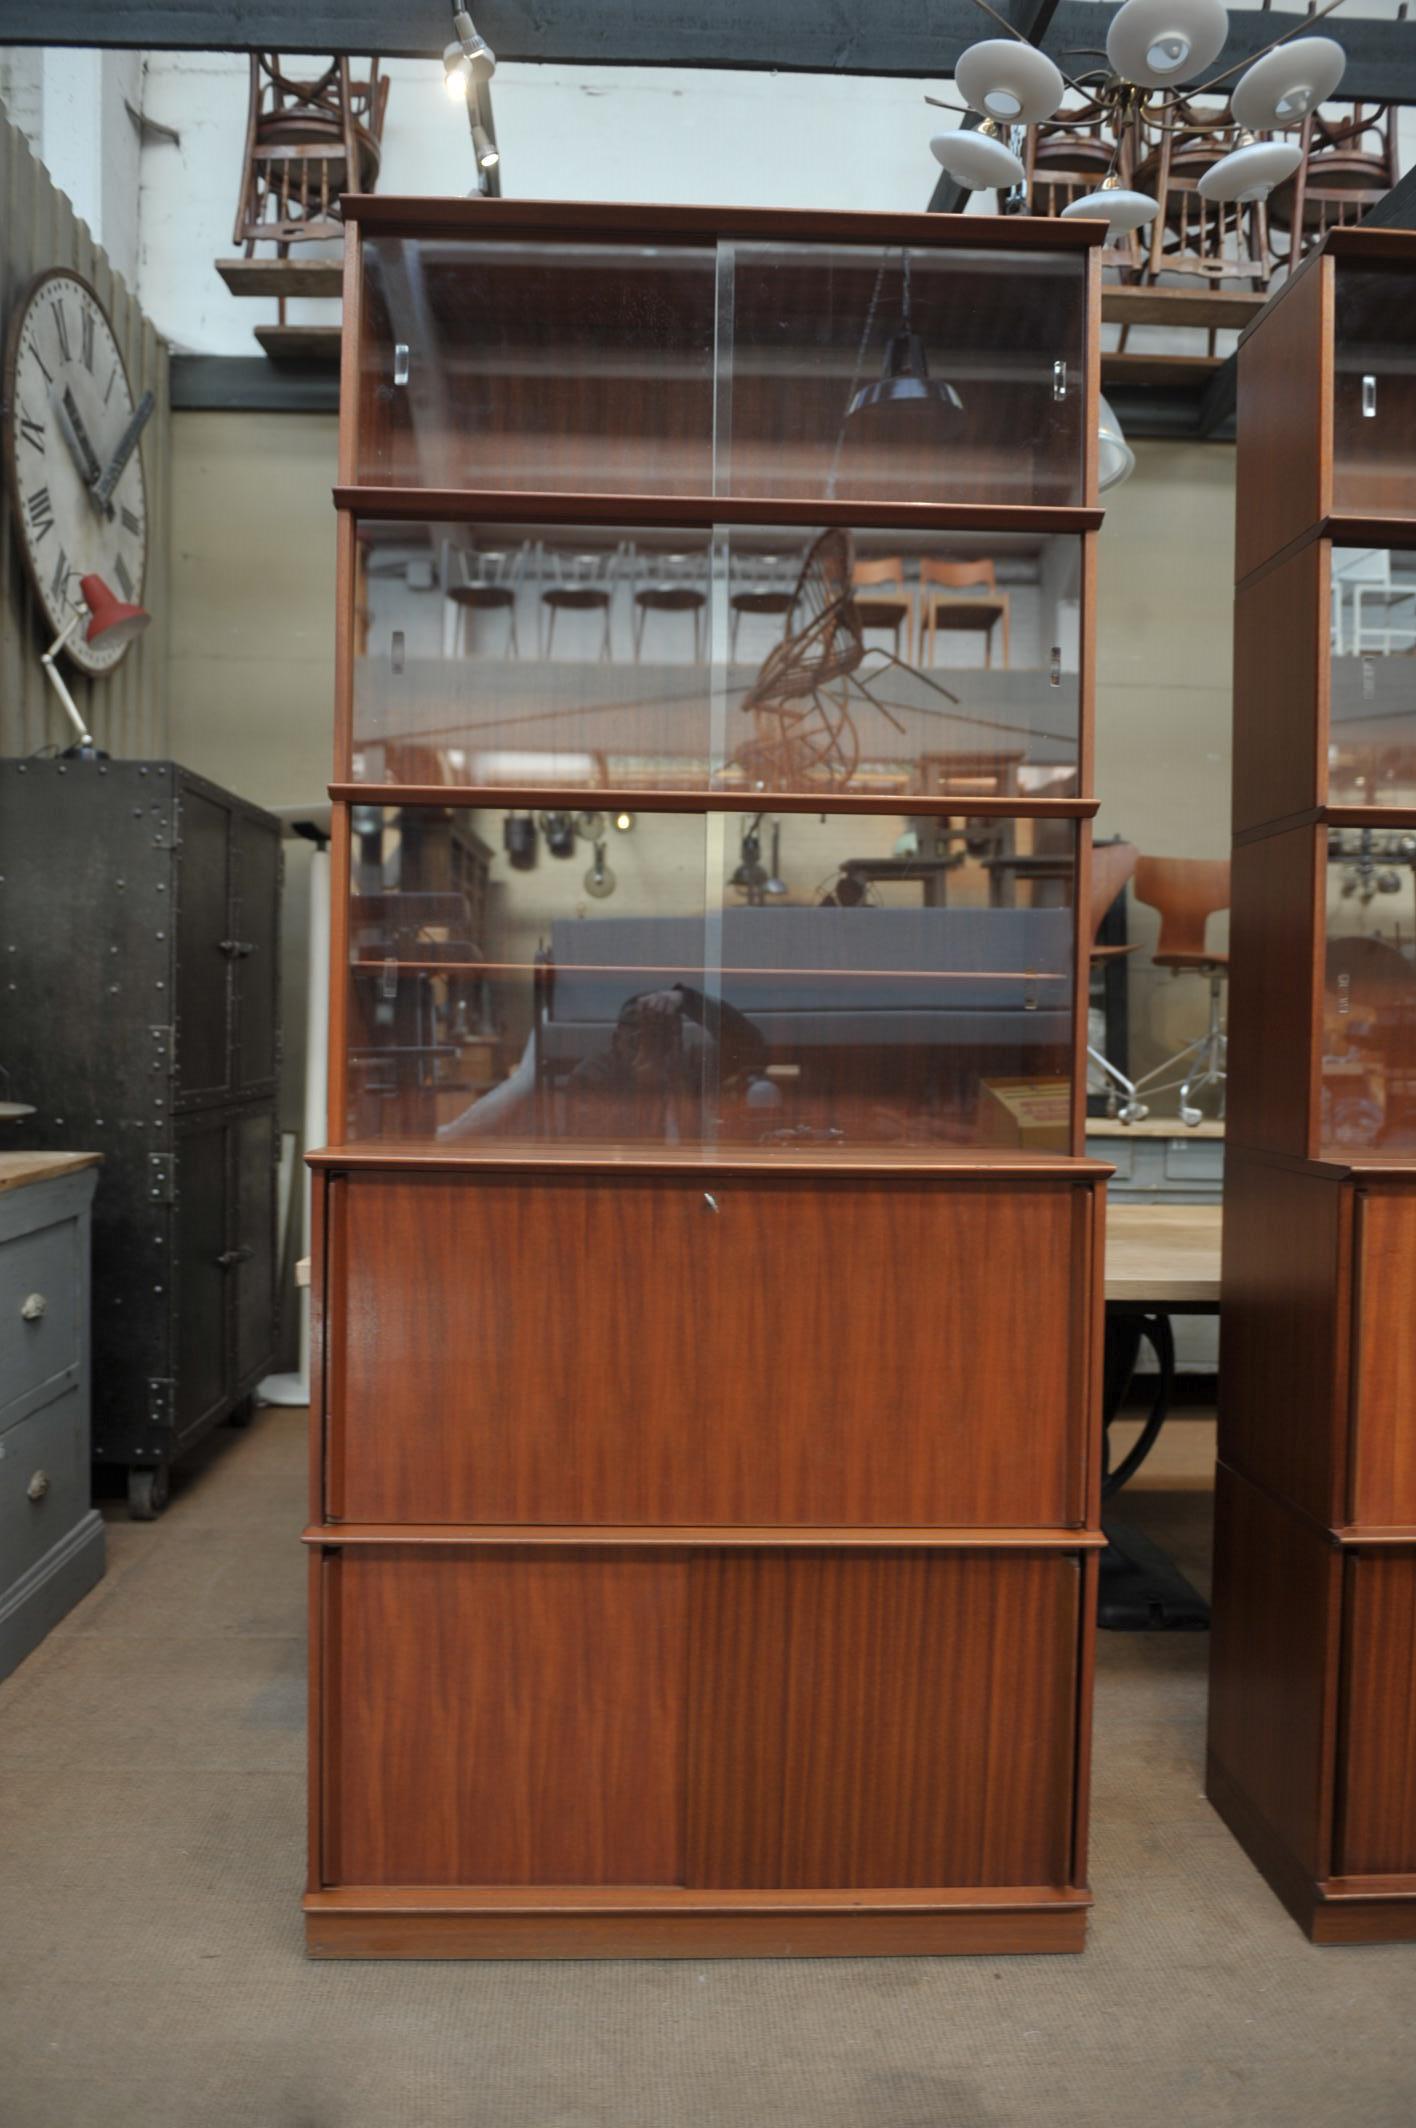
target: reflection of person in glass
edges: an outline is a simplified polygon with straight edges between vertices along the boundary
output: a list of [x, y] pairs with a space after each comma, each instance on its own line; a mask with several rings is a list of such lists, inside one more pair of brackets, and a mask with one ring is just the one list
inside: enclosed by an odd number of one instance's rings
[[768, 1050], [760, 1033], [741, 1012], [690, 987], [678, 984], [628, 998], [621, 1007], [607, 1052], [578, 1065], [567, 1083], [572, 1135], [611, 1138], [650, 1138], [666, 1142], [700, 1139], [710, 1103], [727, 1104], [744, 1097], [751, 1106], [776, 1105], [776, 1091], [763, 1075]]

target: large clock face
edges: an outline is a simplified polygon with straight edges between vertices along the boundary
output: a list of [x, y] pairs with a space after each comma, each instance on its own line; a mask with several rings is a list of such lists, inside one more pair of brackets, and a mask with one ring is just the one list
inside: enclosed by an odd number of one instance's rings
[[[115, 477], [134, 414], [133, 393], [107, 316], [94, 290], [78, 276], [61, 269], [40, 275], [22, 299], [9, 331], [5, 380], [4, 443], [12, 500], [28, 571], [54, 636], [83, 608], [80, 578], [98, 574], [121, 600], [141, 603], [147, 549], [147, 512], [140, 446], [133, 442]], [[79, 625], [67, 640], [66, 653], [83, 672], [98, 678], [117, 665], [127, 645], [104, 636], [89, 645]]]

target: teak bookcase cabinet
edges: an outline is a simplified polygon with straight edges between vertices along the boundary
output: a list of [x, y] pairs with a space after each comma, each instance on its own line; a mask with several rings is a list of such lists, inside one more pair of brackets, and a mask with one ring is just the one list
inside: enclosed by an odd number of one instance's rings
[[1208, 1788], [1214, 1804], [1310, 1937], [1321, 1943], [1416, 1940], [1416, 1124], [1416, 687], [1416, 239], [1403, 231], [1335, 231], [1250, 330], [1240, 354], [1231, 1041], [1223, 1287], [1223, 1350]]
[[309, 1948], [319, 1956], [815, 1955], [1073, 1950], [1082, 1948], [1099, 1464], [1097, 1385], [1104, 1166], [1083, 1157], [1100, 227], [991, 218], [842, 216], [357, 198], [349, 202], [341, 443], [331, 1147], [316, 1155]]

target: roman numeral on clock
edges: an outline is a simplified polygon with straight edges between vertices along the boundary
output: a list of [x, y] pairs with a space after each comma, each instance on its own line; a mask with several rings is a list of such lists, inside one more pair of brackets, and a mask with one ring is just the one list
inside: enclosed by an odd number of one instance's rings
[[44, 425], [25, 412], [20, 405], [18, 424], [21, 438], [35, 448], [44, 450]]
[[65, 364], [72, 358], [66, 317], [61, 299], [56, 298], [51, 307], [61, 354], [61, 359]]
[[126, 530], [135, 535], [140, 535], [142, 528], [142, 521], [138, 515], [124, 504], [120, 509], [121, 522]]
[[36, 543], [41, 542], [54, 525], [53, 509], [47, 485], [34, 491], [27, 497], [26, 506]]
[[65, 598], [69, 564], [67, 553], [61, 548], [56, 566], [50, 584], [50, 593], [51, 601], [56, 604]]
[[123, 592], [125, 599], [132, 601], [134, 588], [132, 579], [122, 554], [115, 559], [114, 571]]
[[86, 309], [81, 313], [81, 358], [86, 368], [92, 373], [94, 364], [95, 334], [95, 322], [92, 312]]

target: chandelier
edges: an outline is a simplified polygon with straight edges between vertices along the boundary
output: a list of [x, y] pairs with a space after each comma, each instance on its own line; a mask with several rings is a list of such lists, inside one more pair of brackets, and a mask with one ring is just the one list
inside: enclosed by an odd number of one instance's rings
[[939, 135], [930, 144], [944, 171], [970, 189], [1011, 188], [1025, 183], [1025, 130], [1055, 119], [1069, 89], [1084, 98], [1088, 114], [1114, 142], [1109, 164], [1096, 189], [1071, 199], [1062, 216], [1105, 219], [1111, 239], [1130, 236], [1160, 213], [1160, 200], [1122, 180], [1123, 142], [1171, 143], [1197, 133], [1192, 100], [1213, 91], [1229, 97], [1228, 117], [1205, 118], [1203, 128], [1221, 150], [1196, 183], [1200, 197], [1217, 205], [1258, 205], [1296, 172], [1305, 157], [1302, 144], [1284, 135], [1300, 130], [1337, 87], [1346, 66], [1345, 53], [1332, 38], [1303, 33], [1342, 3], [1335, 0], [1272, 41], [1242, 72], [1236, 65], [1181, 91], [1181, 81], [1195, 82], [1219, 57], [1229, 32], [1224, 0], [1125, 0], [1110, 22], [1103, 64], [1069, 75], [1021, 35], [985, 0], [974, 2], [1010, 34], [973, 44], [959, 56], [954, 76], [963, 106], [928, 97], [927, 103], [975, 117], [978, 126]]

